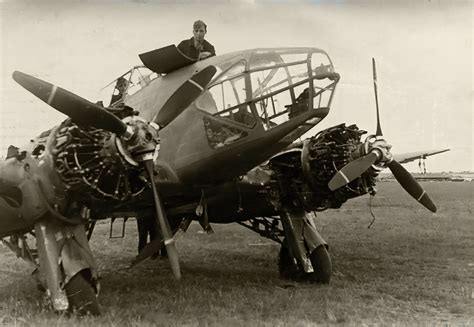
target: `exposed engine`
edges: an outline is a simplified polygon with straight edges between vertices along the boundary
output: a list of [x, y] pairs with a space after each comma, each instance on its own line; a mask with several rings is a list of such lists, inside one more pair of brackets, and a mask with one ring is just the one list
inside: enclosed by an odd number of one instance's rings
[[55, 163], [56, 169], [60, 177], [70, 190], [80, 198], [82, 194], [87, 200], [91, 197], [97, 200], [128, 200], [140, 194], [145, 188], [146, 180], [142, 173], [144, 169], [125, 155], [120, 143], [115, 134], [104, 130], [91, 127], [78, 126], [70, 120], [66, 120], [57, 133], [56, 146], [57, 151]]
[[322, 131], [303, 142], [301, 155], [296, 156], [290, 153], [271, 159], [270, 165], [277, 174], [282, 190], [285, 190], [286, 196], [292, 196], [296, 194], [307, 211], [321, 211], [330, 208], [338, 208], [349, 199], [368, 193], [375, 193], [375, 179], [379, 170], [375, 167], [368, 170], [360, 176], [345, 186], [333, 191], [329, 190], [328, 183], [337, 171], [350, 162], [365, 154], [365, 143], [361, 141], [361, 136], [367, 133], [355, 125], [346, 126], [341, 124]]

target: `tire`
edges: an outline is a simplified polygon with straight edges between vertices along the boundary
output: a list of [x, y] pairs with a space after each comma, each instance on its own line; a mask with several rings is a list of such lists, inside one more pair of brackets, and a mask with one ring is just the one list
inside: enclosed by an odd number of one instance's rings
[[324, 284], [329, 284], [331, 279], [332, 271], [332, 262], [329, 254], [327, 249], [325, 245], [320, 245], [311, 253], [310, 258], [312, 264], [315, 271], [309, 274], [310, 282]]
[[284, 240], [280, 250], [279, 260], [278, 264], [281, 278], [293, 280], [300, 282], [306, 282], [324, 284], [329, 284], [332, 272], [332, 264], [329, 253], [324, 245], [322, 245], [315, 249], [310, 255], [310, 259], [314, 269], [314, 273], [305, 273], [300, 263], [294, 264], [287, 245], [286, 240]]
[[93, 287], [88, 280], [87, 275], [91, 275], [88, 270], [83, 270], [72, 277], [70, 281], [66, 284], [65, 289], [68, 298], [69, 304], [69, 311], [76, 313], [80, 315], [99, 315], [100, 311], [97, 298]]

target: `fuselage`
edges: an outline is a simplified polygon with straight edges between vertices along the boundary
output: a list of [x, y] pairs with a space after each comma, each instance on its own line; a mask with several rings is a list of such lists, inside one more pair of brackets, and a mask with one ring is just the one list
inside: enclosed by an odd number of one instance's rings
[[[207, 184], [230, 179], [243, 174], [285, 148], [322, 120], [328, 113], [334, 89], [337, 82], [331, 61], [324, 51], [314, 48], [283, 48], [281, 49], [254, 49], [213, 57], [176, 70], [153, 80], [149, 85], [125, 99], [124, 103], [137, 111], [145, 119], [159, 123], [160, 112], [167, 102], [192, 75], [210, 66], [218, 68], [216, 73], [197, 99], [186, 108], [175, 108], [176, 116], [167, 126], [160, 130], [160, 151], [157, 164], [161, 165], [181, 182], [187, 184]], [[306, 89], [312, 89], [312, 95], [302, 100], [301, 96]], [[245, 117], [246, 121], [235, 118], [242, 113]]]

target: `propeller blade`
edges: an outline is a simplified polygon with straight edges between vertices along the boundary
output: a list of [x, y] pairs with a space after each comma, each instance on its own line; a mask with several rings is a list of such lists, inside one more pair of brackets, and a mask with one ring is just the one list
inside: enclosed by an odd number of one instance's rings
[[376, 153], [372, 152], [367, 155], [350, 162], [342, 168], [333, 176], [328, 185], [330, 190], [333, 191], [349, 183], [360, 176], [369, 168], [374, 164], [378, 157]]
[[198, 72], [180, 86], [171, 96], [166, 102], [161, 109], [154, 120], [159, 125], [163, 127], [169, 123], [188, 107], [202, 92], [204, 88], [210, 81], [216, 72], [216, 67], [211, 65]]
[[12, 76], [14, 80], [34, 95], [54, 108], [64, 114], [68, 116], [75, 122], [85, 125], [87, 125], [102, 129], [121, 135], [126, 132], [126, 125], [117, 117], [107, 111], [101, 106], [93, 103], [73, 93], [42, 80], [15, 70]]
[[156, 215], [157, 215], [160, 228], [171, 266], [175, 278], [179, 280], [181, 277], [181, 275], [178, 257], [178, 253], [174, 243], [174, 240], [172, 236], [172, 232], [167, 219], [163, 208], [162, 203], [159, 197], [158, 191], [154, 182], [153, 165], [153, 160], [145, 160], [144, 163], [149, 176], [151, 182], [156, 210]]
[[392, 160], [388, 165], [388, 167], [391, 171], [396, 179], [405, 190], [415, 199], [432, 212], [436, 212], [437, 208], [428, 195], [420, 185], [414, 178], [401, 164], [394, 160]]
[[376, 130], [376, 134], [377, 136], [381, 136], [383, 135], [382, 132], [380, 122], [379, 105], [378, 102], [377, 83], [376, 67], [374, 58], [372, 58], [373, 74], [373, 80], [375, 96], [376, 106], [377, 125]]

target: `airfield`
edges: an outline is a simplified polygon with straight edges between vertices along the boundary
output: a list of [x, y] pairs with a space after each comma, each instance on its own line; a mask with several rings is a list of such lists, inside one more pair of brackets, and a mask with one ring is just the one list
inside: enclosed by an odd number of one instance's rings
[[100, 224], [92, 236], [91, 246], [103, 277], [100, 298], [102, 316], [80, 318], [56, 314], [46, 307], [30, 275], [31, 269], [4, 246], [0, 246], [0, 325], [33, 326], [39, 325], [58, 326], [123, 326], [239, 325], [290, 326], [327, 325], [474, 325], [474, 221], [473, 216], [474, 182], [421, 182], [439, 208], [434, 215], [414, 201], [395, 181], [378, 182], [378, 193], [370, 202], [376, 219], [371, 228], [367, 228], [372, 221], [368, 196], [348, 201], [341, 209], [323, 212], [317, 218], [319, 230], [329, 244], [333, 262], [333, 276], [330, 286], [299, 284], [279, 278], [277, 264], [279, 245], [237, 225], [214, 225], [215, 234], [205, 235], [197, 223], [193, 223], [187, 233], [180, 238], [177, 245], [179, 251], [183, 277], [180, 282], [175, 281], [166, 260], [149, 260], [128, 271], [127, 266], [136, 254], [137, 240], [135, 221], [127, 222], [125, 238], [109, 239], [109, 224]]

